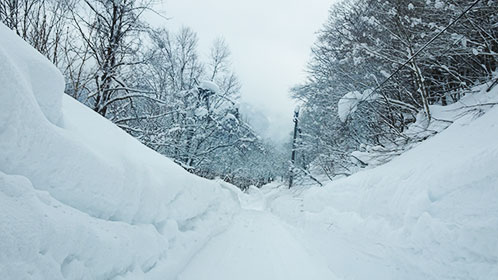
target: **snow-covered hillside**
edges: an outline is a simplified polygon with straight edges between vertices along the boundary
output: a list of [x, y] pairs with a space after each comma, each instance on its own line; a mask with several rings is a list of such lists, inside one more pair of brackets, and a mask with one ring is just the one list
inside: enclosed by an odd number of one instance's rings
[[41, 55], [2, 24], [0, 26], [0, 279], [172, 279], [193, 254], [213, 235], [223, 230], [240, 207], [234, 198], [235, 189], [228, 185], [199, 178], [188, 173], [168, 159], [147, 148], [108, 121], [64, 94], [64, 79], [58, 70]]
[[[453, 122], [449, 127], [384, 165], [359, 172], [347, 178], [340, 179], [328, 184], [323, 188], [297, 188], [293, 190], [277, 190], [269, 185], [265, 190], [270, 201], [269, 210], [296, 227], [296, 232], [312, 251], [328, 263], [328, 267], [341, 279], [498, 279], [498, 107], [491, 107], [498, 102], [498, 87], [487, 93], [488, 84], [476, 87], [474, 92], [451, 106], [435, 106], [431, 108], [434, 120], [428, 130], [438, 130]], [[416, 125], [427, 128], [422, 115]]]

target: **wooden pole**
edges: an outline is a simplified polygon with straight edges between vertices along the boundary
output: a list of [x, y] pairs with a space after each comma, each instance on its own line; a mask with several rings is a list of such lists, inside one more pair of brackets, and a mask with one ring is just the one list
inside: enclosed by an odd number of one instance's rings
[[297, 107], [294, 112], [294, 119], [293, 117], [294, 125], [294, 129], [292, 147], [291, 161], [291, 165], [289, 171], [289, 188], [291, 188], [293, 183], [294, 172], [294, 168], [296, 153], [296, 144], [298, 129], [299, 108], [300, 107]]

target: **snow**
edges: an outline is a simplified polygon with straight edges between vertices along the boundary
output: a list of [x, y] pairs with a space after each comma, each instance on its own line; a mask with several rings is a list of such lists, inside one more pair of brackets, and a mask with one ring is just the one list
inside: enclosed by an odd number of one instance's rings
[[498, 102], [498, 87], [486, 94], [486, 86], [481, 86], [480, 91], [468, 95], [459, 102], [450, 106], [432, 106], [431, 111], [436, 119], [428, 127], [423, 118], [416, 123], [441, 132], [381, 166], [361, 171], [349, 177], [330, 182], [324, 188], [312, 188], [298, 187], [292, 190], [268, 186], [261, 191], [268, 194], [269, 210], [292, 225], [307, 249], [318, 253], [321, 259], [327, 260], [328, 267], [341, 279], [498, 279], [498, 181], [498, 124], [498, 108], [485, 105]]
[[201, 108], [197, 108], [195, 112], [195, 115], [200, 118], [206, 117], [209, 113], [209, 111], [204, 107], [199, 107]]
[[[179, 279], [405, 279], [469, 279], [492, 280], [498, 278], [498, 167], [498, 125], [498, 108], [487, 104], [498, 103], [498, 87], [486, 94], [487, 85], [475, 88], [459, 102], [448, 106], [431, 106], [434, 120], [430, 123], [422, 113], [407, 133], [424, 137], [424, 132], [430, 131], [438, 133], [384, 164], [329, 183], [322, 187], [297, 186], [290, 189], [275, 182], [260, 189], [250, 187], [247, 194], [238, 194], [243, 209], [229, 229], [209, 242], [192, 260], [181, 273]], [[367, 150], [378, 151], [381, 147], [363, 147]]]
[[[0, 25], [0, 220], [0, 279], [325, 279], [471, 279], [490, 280], [498, 279], [498, 153], [498, 107], [492, 105], [498, 101], [498, 86], [486, 93], [487, 85], [478, 87], [459, 102], [448, 106], [431, 106], [432, 123], [422, 113], [406, 133], [414, 137], [429, 138], [386, 163], [328, 183], [323, 188], [299, 186], [289, 189], [274, 183], [259, 189], [250, 186], [246, 194], [224, 182], [207, 180], [191, 175], [168, 159], [149, 149], [111, 123], [63, 93], [63, 78], [55, 67], [4, 26]], [[368, 91], [347, 93], [339, 102], [339, 115], [342, 121], [355, 111], [359, 102], [376, 100], [377, 96]], [[364, 147], [365, 151], [380, 151], [381, 147]], [[213, 85], [203, 85], [211, 90]]]
[[376, 100], [379, 97], [378, 94], [372, 94], [372, 89], [367, 89], [362, 93], [355, 91], [350, 92], [346, 94], [339, 100], [338, 105], [338, 115], [341, 121], [344, 122], [347, 120], [348, 116], [354, 113], [357, 109], [358, 104], [363, 101], [367, 101], [368, 102]]
[[[54, 65], [47, 63], [46, 59], [38, 53], [33, 51], [32, 47], [27, 44], [21, 43], [19, 39], [12, 34], [3, 24], [0, 24], [1, 36], [2, 37], [0, 53], [0, 64], [2, 67], [0, 70], [0, 79], [2, 87], [10, 85], [11, 96], [20, 94], [20, 91], [23, 91], [36, 89], [36, 94], [33, 96], [35, 100], [25, 101], [30, 102], [36, 101], [38, 108], [52, 124], [59, 125], [61, 121], [61, 106], [62, 100], [60, 96], [64, 89], [64, 80], [58, 69]], [[2, 107], [22, 111], [23, 107], [16, 107], [20, 101], [14, 98], [10, 98], [6, 94], [8, 89], [3, 87]], [[7, 120], [9, 110], [2, 110], [1, 120]]]
[[191, 175], [168, 159], [147, 148], [110, 122], [63, 93], [64, 81], [57, 69], [4, 25], [0, 25], [0, 122], [0, 279], [173, 279], [194, 254], [213, 236], [225, 229], [239, 209], [235, 187], [216, 181], [210, 181]]
[[285, 224], [276, 217], [267, 212], [252, 210], [245, 210], [237, 218], [232, 226], [225, 232], [214, 239], [199, 253], [179, 276], [178, 280], [217, 279], [235, 279], [242, 280], [259, 279], [264, 280], [285, 279], [291, 280], [296, 279], [333, 280], [338, 278], [330, 272], [326, 266], [320, 264], [320, 260], [312, 257], [294, 236], [290, 233]]
[[[273, 183], [260, 189], [250, 187], [247, 194], [238, 194], [243, 209], [229, 229], [209, 242], [192, 260], [180, 275], [179, 279], [405, 279], [469, 279], [492, 280], [498, 278], [498, 171], [498, 125], [498, 108], [487, 104], [498, 103], [498, 87], [486, 94], [487, 84], [474, 89], [457, 103], [447, 106], [430, 106], [434, 120], [430, 123], [422, 113], [407, 132], [413, 136], [431, 137], [384, 164], [329, 183], [322, 187], [297, 186], [289, 190], [286, 186]], [[378, 151], [381, 147], [363, 147], [367, 150]]]
[[387, 78], [391, 75], [389, 73], [384, 70], [382, 70], [381, 69], [380, 74], [386, 78]]
[[[487, 90], [490, 84], [484, 84], [473, 87], [467, 95], [461, 98], [459, 102], [451, 104], [447, 106], [435, 105], [430, 105], [430, 109], [433, 120], [429, 122], [424, 112], [419, 112], [414, 123], [410, 124], [404, 132], [404, 137], [399, 137], [391, 143], [386, 143], [382, 146], [373, 146], [361, 144], [358, 150], [351, 153], [351, 158], [353, 162], [357, 162], [357, 165], [363, 168], [369, 168], [378, 166], [391, 160], [395, 157], [416, 146], [424, 140], [444, 130], [461, 117], [470, 114], [478, 113], [482, 110], [489, 108], [489, 105], [482, 105], [481, 110], [479, 104], [493, 104], [498, 102], [498, 96], [495, 94], [488, 94]], [[408, 137], [409, 141], [405, 138]]]
[[435, 0], [434, 5], [435, 8], [438, 9], [442, 9], [445, 5], [445, 3], [440, 0]]
[[199, 86], [199, 88], [206, 90], [208, 90], [212, 92], [217, 94], [220, 93], [220, 89], [218, 85], [215, 83], [211, 81], [202, 81]]

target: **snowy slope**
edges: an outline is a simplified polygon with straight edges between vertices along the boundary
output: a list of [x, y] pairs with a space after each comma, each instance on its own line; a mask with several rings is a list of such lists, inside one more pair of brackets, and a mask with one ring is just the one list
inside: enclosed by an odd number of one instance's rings
[[296, 228], [295, 232], [310, 250], [327, 260], [329, 269], [342, 279], [498, 279], [498, 106], [474, 106], [480, 104], [494, 103], [498, 101], [498, 87], [488, 93], [483, 90], [463, 98], [459, 103], [446, 107], [433, 106], [432, 111], [435, 118], [454, 121], [448, 128], [386, 164], [375, 168], [362, 171], [349, 177], [334, 181], [321, 188], [297, 188], [293, 190], [276, 190], [269, 185], [266, 189], [270, 202], [270, 210]]
[[0, 23], [0, 134], [0, 279], [174, 279], [176, 274], [196, 251], [212, 236], [224, 230], [239, 207], [234, 197], [235, 189], [228, 185], [202, 179], [189, 174], [170, 160], [147, 148], [108, 121], [63, 93], [64, 81], [60, 72], [43, 57]]

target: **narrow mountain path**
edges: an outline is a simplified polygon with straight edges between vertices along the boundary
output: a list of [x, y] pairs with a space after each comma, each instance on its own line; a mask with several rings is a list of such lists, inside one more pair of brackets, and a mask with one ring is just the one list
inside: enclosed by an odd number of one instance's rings
[[177, 279], [182, 280], [216, 279], [221, 280], [228, 279], [233, 280], [256, 279], [261, 280], [270, 279], [274, 280], [283, 279], [287, 280], [298, 279], [331, 280], [338, 279], [322, 262], [310, 255], [297, 239], [286, 229], [287, 225], [269, 212], [250, 209], [245, 209], [235, 218], [233, 224], [228, 230], [214, 238], [193, 258]]

